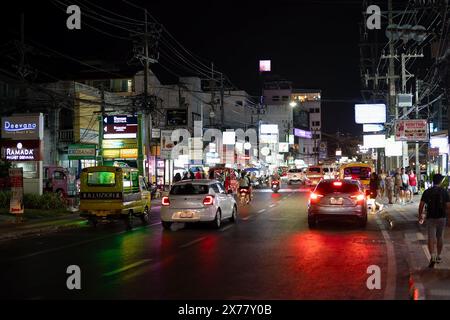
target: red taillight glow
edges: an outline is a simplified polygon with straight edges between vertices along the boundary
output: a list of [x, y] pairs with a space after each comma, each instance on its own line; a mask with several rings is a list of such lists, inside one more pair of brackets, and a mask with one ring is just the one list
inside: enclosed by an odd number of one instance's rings
[[273, 181], [272, 184], [279, 184], [279, 181]]
[[170, 204], [170, 202], [169, 197], [165, 196], [163, 198], [162, 196], [161, 204], [164, 206], [169, 206]]
[[335, 181], [334, 183], [333, 181], [333, 186], [340, 187], [342, 186], [342, 182], [340, 181]]
[[311, 193], [310, 198], [311, 201], [317, 200], [322, 197], [324, 196], [319, 194], [313, 193]]
[[358, 202], [360, 202], [364, 201], [365, 197], [365, 194], [360, 194], [356, 195], [351, 197], [351, 198]]
[[206, 205], [213, 205], [214, 201], [214, 197], [210, 195], [209, 195], [205, 197], [203, 201], [203, 204]]

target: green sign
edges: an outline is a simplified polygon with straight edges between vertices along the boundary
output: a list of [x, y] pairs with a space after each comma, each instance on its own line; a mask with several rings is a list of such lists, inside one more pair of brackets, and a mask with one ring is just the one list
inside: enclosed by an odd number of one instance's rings
[[102, 144], [102, 148], [105, 149], [137, 149], [137, 143], [136, 139], [112, 139], [108, 140], [103, 140]]
[[68, 159], [71, 160], [95, 160], [96, 156], [96, 145], [94, 144], [73, 144], [68, 146]]

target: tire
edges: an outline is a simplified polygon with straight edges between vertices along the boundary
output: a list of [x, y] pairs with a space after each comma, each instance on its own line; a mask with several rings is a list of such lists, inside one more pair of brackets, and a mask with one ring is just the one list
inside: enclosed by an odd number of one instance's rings
[[161, 222], [164, 229], [167, 230], [171, 230], [172, 222], [163, 221]]
[[236, 223], [237, 221], [237, 207], [235, 206], [233, 206], [233, 210], [232, 215], [229, 220], [231, 221], [229, 222]]
[[317, 219], [313, 217], [308, 217], [308, 227], [311, 229], [315, 229], [317, 226]]
[[132, 224], [133, 211], [132, 213], [131, 209], [125, 218], [125, 223], [126, 229], [127, 231], [131, 231], [133, 227]]
[[220, 229], [220, 228], [222, 224], [221, 218], [221, 213], [220, 208], [216, 213], [215, 217], [212, 223], [212, 224], [215, 230], [216, 229]]
[[367, 224], [367, 215], [365, 216], [364, 217], [359, 219], [358, 223], [361, 228], [366, 228]]
[[143, 225], [147, 225], [149, 222], [149, 209], [147, 205], [144, 209], [144, 210], [140, 217], [141, 221]]

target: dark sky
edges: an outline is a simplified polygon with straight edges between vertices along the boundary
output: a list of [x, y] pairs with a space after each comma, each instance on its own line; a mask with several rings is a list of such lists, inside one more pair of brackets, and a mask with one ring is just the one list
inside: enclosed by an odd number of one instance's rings
[[[358, 43], [362, 9], [360, 1], [322, 0], [273, 1], [269, 2], [255, 1], [159, 1], [129, 0], [137, 5], [146, 7], [151, 15], [157, 19], [184, 46], [201, 57], [203, 62], [213, 61], [216, 67], [227, 75], [234, 84], [252, 94], [258, 94], [260, 86], [258, 67], [258, 59], [271, 59], [273, 72], [293, 82], [295, 87], [321, 89], [324, 101], [345, 99], [349, 102], [323, 102], [323, 130], [329, 133], [340, 131], [358, 133], [359, 127], [354, 124], [353, 104], [351, 100], [360, 100], [359, 59]], [[11, 31], [19, 31], [19, 9], [26, 9], [26, 39], [36, 41], [76, 59], [98, 58], [110, 58], [116, 60], [126, 60], [131, 53], [131, 42], [116, 39], [95, 31], [83, 24], [88, 23], [114, 35], [127, 36], [128, 32], [82, 16], [82, 30], [70, 32], [65, 26], [67, 14], [49, 0], [45, 0], [33, 6], [29, 5], [7, 11], [3, 9], [2, 25]], [[142, 19], [144, 13], [120, 0], [100, 1], [80, 1], [88, 6], [93, 4], [134, 19]], [[48, 72], [61, 72], [60, 66], [55, 71], [49, 66]], [[78, 1], [58, 0], [75, 5]], [[109, 13], [94, 7], [98, 12]]]

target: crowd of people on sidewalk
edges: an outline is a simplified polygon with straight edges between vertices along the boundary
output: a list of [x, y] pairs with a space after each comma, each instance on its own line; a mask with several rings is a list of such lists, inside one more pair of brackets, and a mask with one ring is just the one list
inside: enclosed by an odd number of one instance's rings
[[371, 172], [369, 188], [370, 188], [371, 197], [375, 199], [377, 198], [381, 200], [387, 198], [389, 204], [394, 204], [393, 200], [395, 199], [395, 203], [398, 203], [402, 205], [413, 202], [413, 195], [418, 194], [418, 182], [416, 174], [414, 170], [405, 170], [405, 168], [398, 168], [397, 170], [393, 170], [386, 174], [383, 170], [378, 174], [375, 172]]

